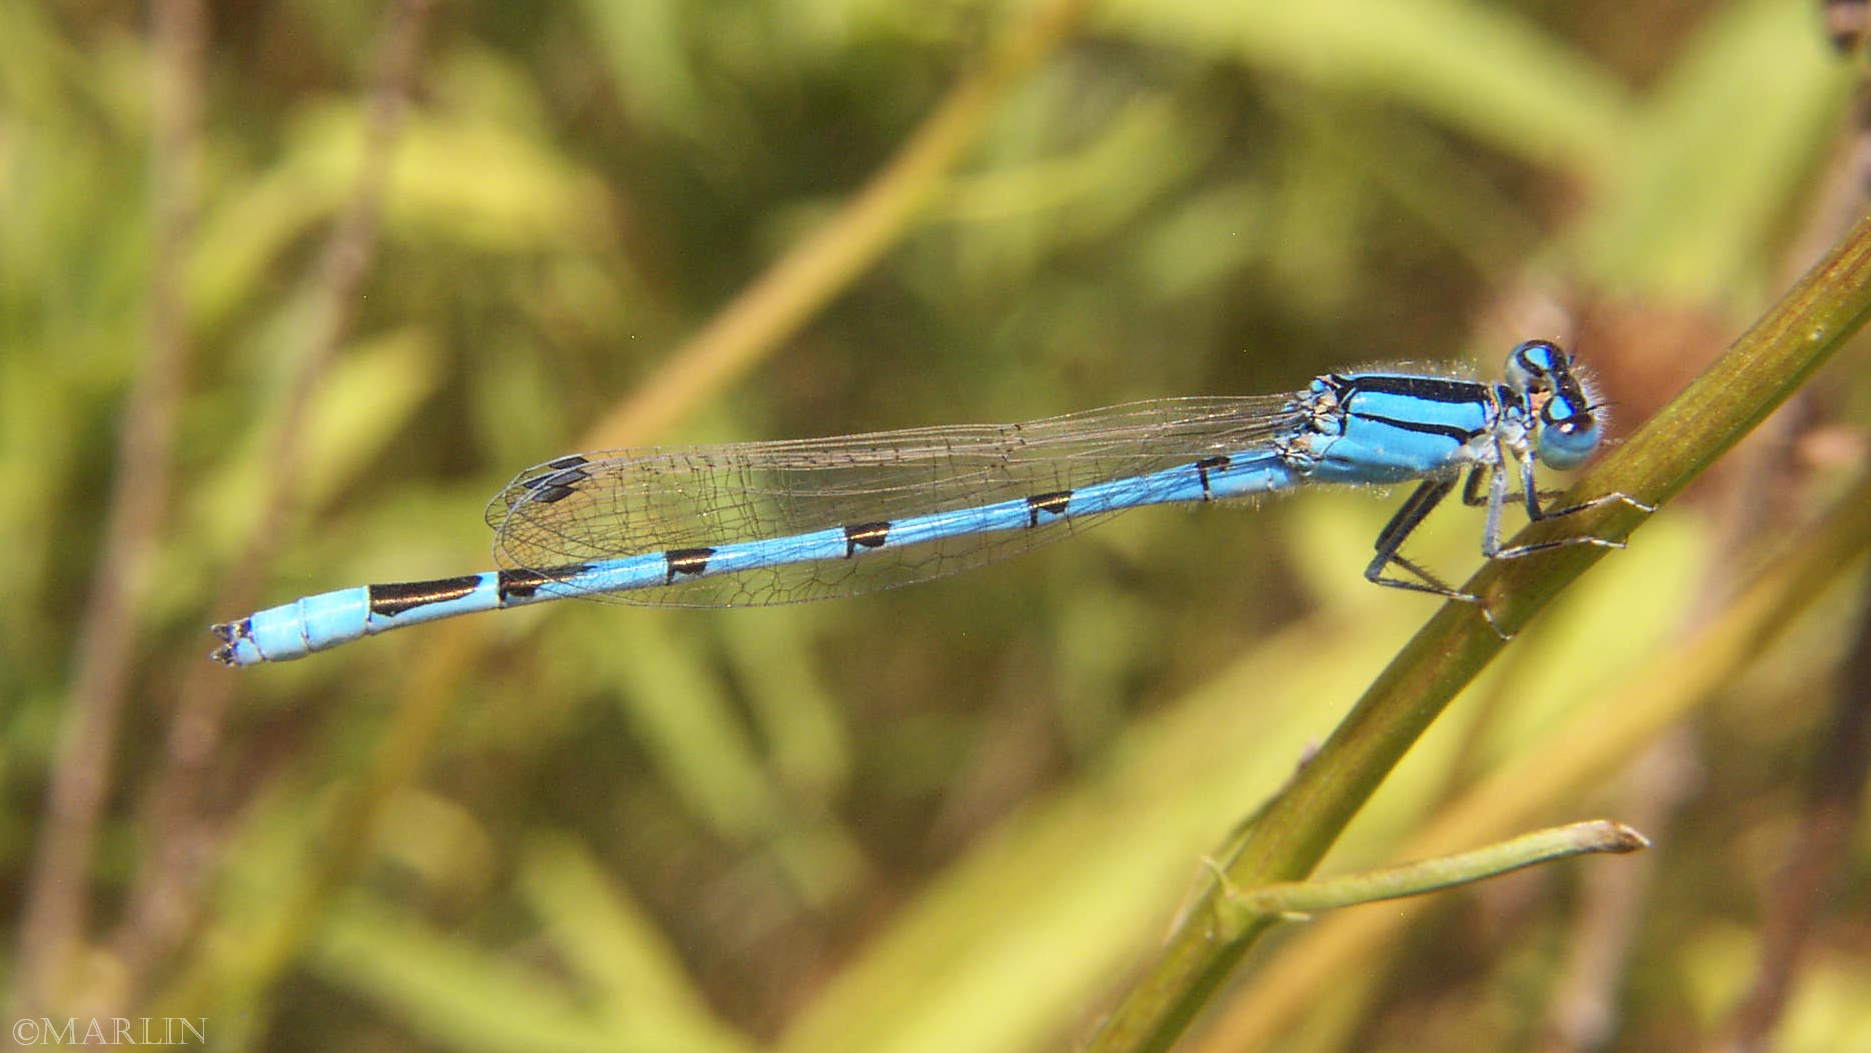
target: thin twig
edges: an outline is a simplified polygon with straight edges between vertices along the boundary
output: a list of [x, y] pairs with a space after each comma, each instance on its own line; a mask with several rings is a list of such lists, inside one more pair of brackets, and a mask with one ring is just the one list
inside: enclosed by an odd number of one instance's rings
[[1631, 827], [1609, 820], [1593, 820], [1540, 830], [1479, 848], [1353, 874], [1294, 882], [1278, 882], [1252, 889], [1231, 889], [1224, 883], [1216, 902], [1216, 915], [1224, 938], [1230, 938], [1241, 928], [1261, 920], [1308, 916], [1320, 911], [1426, 894], [1476, 882], [1540, 864], [1589, 853], [1627, 854], [1648, 847], [1650, 842]]
[[[316, 312], [307, 353], [291, 383], [272, 438], [267, 462], [275, 467], [256, 522], [215, 605], [220, 610], [250, 609], [259, 597], [265, 551], [276, 544], [291, 518], [308, 416], [312, 398], [334, 362], [349, 331], [363, 282], [376, 253], [380, 214], [396, 142], [415, 79], [423, 34], [434, 0], [401, 0], [390, 13], [371, 91], [361, 162], [352, 191], [322, 254], [314, 294]], [[167, 739], [166, 767], [151, 792], [146, 821], [154, 859], [139, 875], [115, 943], [134, 988], [155, 960], [171, 951], [198, 910], [200, 887], [215, 838], [211, 822], [202, 814], [201, 787], [222, 738], [226, 716], [238, 681], [206, 663], [195, 663]]]
[[71, 698], [52, 775], [31, 879], [26, 894], [15, 992], [17, 1017], [62, 1000], [72, 953], [84, 937], [91, 861], [126, 697], [134, 639], [135, 599], [145, 578], [170, 496], [172, 450], [188, 347], [184, 279], [193, 246], [199, 201], [204, 13], [199, 0], [161, 0], [153, 6], [151, 208], [154, 230], [145, 355], [124, 413], [104, 539], [77, 646]]

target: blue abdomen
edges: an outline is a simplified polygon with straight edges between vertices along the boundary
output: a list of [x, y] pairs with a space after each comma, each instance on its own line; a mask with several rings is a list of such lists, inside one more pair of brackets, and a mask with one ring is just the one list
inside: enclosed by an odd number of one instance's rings
[[1314, 481], [1352, 483], [1398, 483], [1459, 469], [1471, 461], [1467, 444], [1492, 427], [1499, 414], [1491, 390], [1481, 383], [1445, 378], [1373, 373], [1329, 376], [1314, 382], [1314, 392], [1335, 398], [1341, 412], [1336, 421], [1337, 433], [1319, 435], [1310, 443], [1315, 465], [1309, 475]]

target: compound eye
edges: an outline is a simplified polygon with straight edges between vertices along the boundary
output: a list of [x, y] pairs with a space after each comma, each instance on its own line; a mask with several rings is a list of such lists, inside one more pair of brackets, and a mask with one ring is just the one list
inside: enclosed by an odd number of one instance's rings
[[1590, 412], [1558, 412], [1565, 409], [1567, 405], [1561, 400], [1556, 398], [1546, 402], [1539, 410], [1543, 424], [1569, 436], [1590, 425]]
[[1522, 368], [1531, 372], [1546, 373], [1555, 371], [1558, 361], [1564, 354], [1551, 341], [1539, 340], [1523, 342], [1515, 350], [1515, 356]]
[[1554, 468], [1563, 469], [1574, 467], [1583, 462], [1601, 440], [1601, 423], [1590, 409], [1574, 410], [1576, 404], [1560, 398], [1549, 401], [1540, 408], [1537, 445], [1539, 458]]
[[1537, 392], [1551, 390], [1555, 385], [1555, 377], [1563, 370], [1566, 359], [1565, 353], [1549, 340], [1534, 340], [1524, 342], [1515, 347], [1509, 358], [1510, 380], [1518, 390], [1525, 392]]

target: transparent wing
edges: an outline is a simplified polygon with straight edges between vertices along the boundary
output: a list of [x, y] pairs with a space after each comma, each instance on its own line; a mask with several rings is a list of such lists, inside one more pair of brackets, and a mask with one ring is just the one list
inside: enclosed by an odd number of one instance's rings
[[[566, 566], [673, 549], [708, 548], [965, 509], [1162, 471], [1207, 457], [1256, 448], [1298, 421], [1289, 395], [1151, 400], [1017, 424], [947, 426], [815, 439], [601, 452], [557, 458], [521, 473], [490, 502], [485, 519], [496, 532], [495, 556], [501, 566], [556, 578]], [[1010, 556], [1084, 528], [1102, 515], [1060, 517], [1036, 526], [863, 551], [854, 558], [784, 564], [589, 597], [607, 601], [668, 606], [736, 606], [776, 604], [854, 594], [926, 580]]]

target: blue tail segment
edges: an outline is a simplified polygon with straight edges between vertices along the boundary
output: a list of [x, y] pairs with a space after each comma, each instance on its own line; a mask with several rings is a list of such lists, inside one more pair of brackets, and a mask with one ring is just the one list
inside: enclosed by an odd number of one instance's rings
[[[1570, 356], [1549, 342], [1532, 341], [1513, 350], [1504, 383], [1387, 370], [1327, 374], [1296, 394], [1153, 400], [1018, 424], [939, 427], [821, 439], [569, 455], [523, 472], [489, 504], [501, 570], [429, 581], [363, 586], [314, 595], [212, 628], [224, 643], [211, 656], [233, 667], [288, 660], [392, 629], [459, 615], [570, 597], [667, 606], [751, 606], [846, 596], [930, 579], [1017, 554], [1133, 507], [1251, 497], [1312, 483], [1421, 484], [1383, 534], [1366, 577], [1377, 583], [1471, 601], [1399, 555], [1399, 545], [1466, 471], [1473, 504], [1485, 479], [1489, 513], [1482, 551], [1492, 557], [1525, 554], [1499, 546], [1500, 513], [1512, 484], [1533, 496], [1535, 460], [1578, 464], [1603, 435], [1596, 400]], [[1528, 513], [1537, 519], [1578, 509], [1544, 510], [1528, 495]], [[1394, 566], [1412, 577], [1386, 576]]]
[[213, 656], [228, 664], [242, 666], [297, 658], [366, 636], [405, 626], [470, 613], [498, 609], [555, 597], [539, 594], [545, 579], [507, 570], [429, 581], [355, 587], [305, 597], [288, 604], [260, 611], [240, 621], [212, 627], [225, 643]]
[[213, 628], [225, 643], [213, 657], [235, 667], [294, 659], [369, 635], [423, 622], [554, 599], [671, 586], [678, 582], [760, 568], [854, 558], [889, 545], [901, 547], [978, 534], [1033, 529], [1058, 521], [1151, 504], [1244, 496], [1289, 487], [1292, 475], [1277, 458], [1264, 456], [1236, 461], [1223, 457], [1152, 475], [943, 513], [874, 522], [716, 547], [679, 549], [544, 571], [502, 570], [439, 580], [354, 587], [311, 596]]

